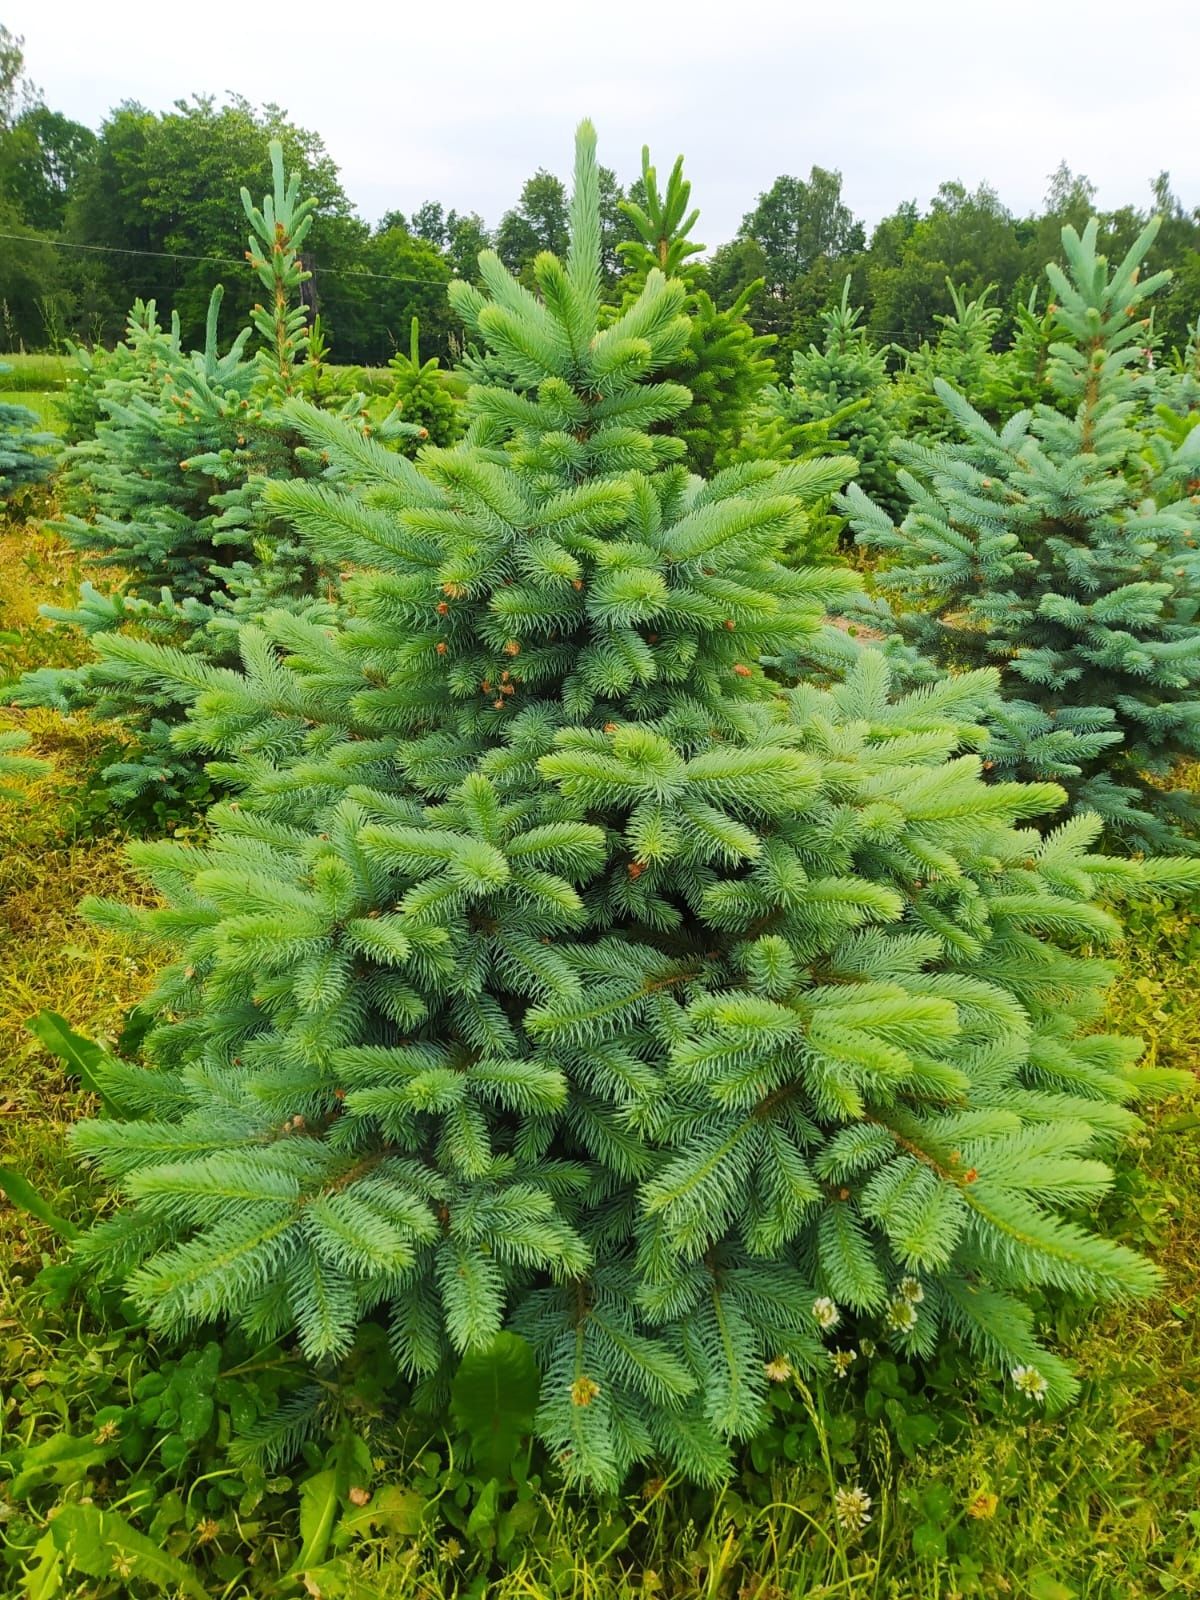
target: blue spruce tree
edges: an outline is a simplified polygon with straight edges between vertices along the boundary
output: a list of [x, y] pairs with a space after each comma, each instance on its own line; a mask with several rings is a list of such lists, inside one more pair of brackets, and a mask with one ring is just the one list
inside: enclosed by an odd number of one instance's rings
[[1167, 279], [1163, 272], [1139, 282], [1139, 268], [1157, 229], [1152, 222], [1117, 266], [1097, 254], [1094, 222], [1079, 236], [1069, 227], [1062, 233], [1069, 271], [1050, 265], [1057, 339], [1050, 347], [1047, 377], [1056, 404], [1039, 404], [994, 427], [956, 390], [939, 379], [935, 388], [957, 437], [946, 444], [897, 443], [911, 508], [900, 526], [856, 486], [842, 500], [861, 543], [889, 557], [877, 576], [880, 590], [898, 602], [895, 629], [942, 669], [993, 664], [1002, 669], [1005, 697], [994, 720], [989, 756], [1001, 772], [1062, 782], [1077, 806], [1098, 813], [1113, 836], [1132, 847], [1167, 848], [1200, 819], [1196, 795], [1169, 787], [1176, 763], [1200, 753], [1200, 503], [1179, 488], [1194, 476], [1195, 437], [1148, 439], [1141, 369], [1150, 324], [1144, 304]]
[[666, 422], [689, 407], [689, 391], [660, 377], [688, 346], [687, 287], [655, 270], [620, 318], [601, 329], [600, 222], [594, 133], [580, 128], [567, 260], [541, 254], [526, 289], [489, 253], [454, 303], [471, 331], [520, 386], [476, 386], [465, 441], [410, 461], [296, 401], [288, 415], [330, 459], [327, 481], [274, 483], [266, 494], [329, 563], [347, 566], [339, 623], [326, 629], [284, 612], [242, 629], [243, 672], [202, 668], [145, 643], [143, 662], [193, 679], [192, 738], [218, 750], [239, 799], [214, 809], [205, 843], [137, 845], [134, 855], [165, 900], [159, 910], [95, 904], [91, 913], [177, 948], [150, 1001], [149, 1065], [102, 1068], [106, 1096], [131, 1112], [81, 1124], [76, 1147], [119, 1187], [120, 1203], [82, 1242], [83, 1257], [119, 1279], [159, 1329], [230, 1318], [264, 1341], [293, 1334], [318, 1364], [346, 1353], [363, 1319], [383, 1319], [418, 1404], [438, 1405], [459, 1357], [513, 1329], [533, 1346], [542, 1374], [537, 1430], [571, 1482], [612, 1487], [640, 1460], [713, 1482], [765, 1419], [769, 1371], [828, 1372], [827, 1334], [839, 1320], [912, 1353], [953, 1337], [1064, 1401], [1074, 1380], [1036, 1335], [1029, 1291], [1048, 1285], [1087, 1298], [1125, 1298], [1153, 1287], [1153, 1269], [1074, 1218], [1110, 1181], [1099, 1153], [1132, 1124], [1137, 1042], [1094, 1033], [1108, 968], [1080, 949], [1117, 931], [1095, 895], [1196, 883], [1190, 863], [1109, 861], [1091, 851], [1097, 823], [1080, 817], [1042, 838], [1027, 824], [1062, 799], [1054, 784], [985, 783], [960, 721], [980, 683], [954, 679], [895, 701], [881, 656], [865, 653], [843, 685], [777, 690], [757, 658], [811, 641], [854, 581], [841, 569], [789, 569], [778, 559], [810, 498], [841, 479], [844, 462], [744, 463], [705, 481], [687, 473]]
[[[168, 332], [159, 325], [154, 304], [135, 304], [118, 358], [99, 363], [95, 433], [68, 451], [60, 485], [71, 513], [56, 526], [98, 565], [122, 573], [122, 587], [105, 594], [88, 582], [74, 607], [43, 607], [46, 617], [84, 630], [97, 646], [99, 660], [74, 669], [46, 668], [26, 675], [15, 692], [19, 704], [51, 704], [66, 713], [86, 706], [98, 717], [119, 719], [129, 746], [102, 774], [114, 800], [131, 807], [149, 802], [157, 819], [210, 798], [212, 789], [195, 761], [170, 739], [186, 701], [170, 683], [141, 673], [119, 653], [124, 638], [151, 638], [209, 663], [236, 662], [236, 633], [243, 619], [284, 603], [322, 615], [321, 574], [285, 524], [268, 509], [261, 490], [270, 479], [324, 470], [282, 418], [281, 405], [303, 382], [308, 311], [296, 294], [307, 275], [300, 254], [314, 203], [298, 198], [298, 177], [285, 178], [281, 147], [273, 142], [274, 191], [259, 210], [243, 190], [242, 203], [251, 226], [249, 260], [267, 295], [226, 352], [218, 349], [217, 320], [223, 292], [219, 285], [211, 297], [204, 350], [188, 352], [180, 344], [177, 318]], [[253, 334], [258, 333], [257, 354], [246, 353]]]

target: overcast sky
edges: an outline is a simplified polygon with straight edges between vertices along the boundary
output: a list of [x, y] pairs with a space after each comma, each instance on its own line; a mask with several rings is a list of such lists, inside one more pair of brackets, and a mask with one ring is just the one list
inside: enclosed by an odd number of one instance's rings
[[813, 163], [842, 170], [846, 200], [870, 224], [907, 197], [926, 202], [944, 178], [990, 182], [1017, 213], [1037, 205], [1060, 158], [1098, 184], [1101, 207], [1148, 199], [1148, 179], [1166, 166], [1187, 206], [1200, 205], [1200, 2], [1161, 0], [1141, 11], [1116, 0], [848, 0], [721, 0], [556, 0], [295, 0], [278, 7], [260, 0], [1, 0], [0, 18], [25, 40], [27, 69], [51, 106], [95, 127], [121, 99], [159, 109], [194, 93], [239, 92], [255, 102], [278, 101], [298, 123], [320, 131], [356, 207], [372, 221], [390, 207], [408, 211], [430, 196], [495, 223], [536, 166], [568, 172], [573, 126], [589, 114], [599, 127], [601, 157], [625, 182], [636, 174], [644, 141], [662, 169], [683, 151], [710, 248], [731, 236], [757, 194], [782, 172], [805, 175]]

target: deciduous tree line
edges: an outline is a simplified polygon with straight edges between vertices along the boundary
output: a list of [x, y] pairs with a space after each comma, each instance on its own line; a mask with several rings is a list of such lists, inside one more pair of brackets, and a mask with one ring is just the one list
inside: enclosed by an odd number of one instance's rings
[[[435, 199], [407, 214], [389, 210], [374, 226], [358, 215], [319, 133], [296, 126], [280, 106], [198, 97], [160, 113], [122, 102], [96, 133], [48, 106], [25, 75], [20, 39], [0, 31], [0, 349], [45, 348], [68, 338], [113, 341], [134, 298], [156, 298], [180, 311], [185, 341], [198, 342], [214, 281], [236, 282], [244, 246], [227, 198], [244, 185], [257, 194], [270, 182], [263, 152], [274, 137], [318, 204], [305, 262], [314, 274], [309, 287], [342, 360], [377, 365], [407, 343], [412, 316], [420, 317], [423, 349], [451, 355], [458, 330], [445, 291], [454, 276], [473, 280], [479, 249], [492, 245], [508, 268], [528, 280], [537, 253], [565, 247], [568, 210], [566, 186], [557, 175], [539, 168], [496, 224]], [[749, 314], [756, 331], [775, 335], [781, 372], [791, 352], [820, 337], [820, 314], [838, 299], [848, 272], [872, 342], [914, 348], [936, 332], [935, 317], [952, 309], [950, 282], [975, 299], [993, 285], [998, 342], [1005, 343], [1066, 223], [1081, 227], [1094, 210], [1095, 186], [1062, 164], [1051, 178], [1040, 215], [1016, 216], [990, 186], [945, 182], [926, 205], [906, 199], [869, 232], [843, 199], [841, 173], [813, 166], [807, 178], [780, 175], [748, 210], [734, 239], [718, 246], [704, 267], [705, 286], [723, 306], [761, 277]], [[1131, 203], [1101, 216], [1100, 244], [1114, 256], [1127, 249], [1153, 212], [1164, 217], [1149, 267], [1174, 269], [1173, 284], [1156, 311], [1156, 330], [1168, 348], [1186, 343], [1190, 310], [1200, 298], [1200, 209], [1185, 207], [1164, 171], [1151, 183], [1144, 206]], [[601, 168], [602, 266], [610, 285], [620, 276], [621, 198], [642, 199], [640, 178], [624, 187], [613, 169]], [[226, 336], [239, 326], [249, 308], [232, 292], [222, 312]]]

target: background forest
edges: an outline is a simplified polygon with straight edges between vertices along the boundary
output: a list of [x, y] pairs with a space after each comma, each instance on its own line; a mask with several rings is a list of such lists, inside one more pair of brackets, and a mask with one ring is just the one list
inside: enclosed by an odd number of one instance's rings
[[[59, 348], [65, 339], [110, 343], [120, 336], [132, 300], [155, 298], [179, 311], [185, 343], [199, 341], [213, 283], [236, 277], [244, 246], [227, 198], [245, 184], [255, 194], [270, 181], [263, 150], [276, 137], [317, 205], [304, 261], [313, 274], [307, 291], [343, 361], [377, 366], [406, 345], [412, 316], [420, 316], [424, 349], [446, 360], [461, 329], [447, 303], [446, 286], [453, 276], [475, 281], [479, 250], [492, 246], [509, 269], [528, 279], [537, 252], [566, 248], [568, 192], [560, 176], [539, 167], [498, 220], [456, 211], [453, 196], [433, 197], [408, 215], [390, 211], [372, 225], [357, 214], [319, 132], [295, 126], [281, 107], [199, 96], [164, 113], [121, 103], [95, 132], [49, 107], [24, 73], [20, 40], [0, 30], [0, 352]], [[775, 334], [778, 367], [821, 335], [821, 313], [839, 294], [847, 273], [873, 343], [912, 350], [937, 333], [937, 316], [953, 311], [948, 279], [972, 301], [991, 289], [996, 345], [1007, 343], [1065, 223], [1081, 227], [1095, 208], [1089, 177], [1060, 165], [1050, 178], [1041, 214], [1016, 217], [986, 183], [971, 191], [950, 177], [928, 201], [905, 198], [869, 232], [843, 201], [841, 173], [814, 166], [806, 177], [782, 175], [751, 201], [735, 238], [714, 248], [699, 282], [723, 306], [759, 280], [747, 317], [757, 332]], [[1114, 256], [1128, 249], [1152, 213], [1164, 217], [1147, 268], [1171, 267], [1176, 275], [1155, 310], [1155, 330], [1168, 350], [1188, 340], [1187, 308], [1200, 296], [1200, 212], [1184, 208], [1164, 171], [1148, 178], [1146, 195], [1100, 217], [1101, 246]], [[601, 167], [603, 262], [610, 283], [619, 276], [620, 199], [642, 200], [640, 177]], [[248, 306], [233, 292], [222, 309], [221, 333], [236, 330]]]

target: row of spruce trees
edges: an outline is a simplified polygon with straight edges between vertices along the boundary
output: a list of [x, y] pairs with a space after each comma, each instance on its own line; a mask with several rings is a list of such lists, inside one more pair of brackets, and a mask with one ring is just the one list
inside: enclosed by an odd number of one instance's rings
[[[337, 392], [294, 296], [306, 210], [277, 155], [275, 192], [260, 211], [244, 196], [267, 300], [255, 317], [259, 349], [189, 353], [141, 307], [97, 394], [95, 435], [71, 452], [65, 477], [96, 497], [63, 531], [127, 575], [117, 596], [89, 593], [72, 619], [96, 630], [97, 665], [54, 679], [53, 694], [142, 719], [130, 768], [198, 773], [219, 791], [199, 843], [138, 843], [131, 854], [160, 897], [152, 910], [92, 901], [88, 914], [174, 952], [142, 1008], [144, 1056], [100, 1068], [106, 1114], [77, 1128], [76, 1148], [113, 1183], [119, 1203], [78, 1248], [162, 1329], [186, 1332], [225, 1318], [263, 1342], [294, 1337], [313, 1364], [337, 1363], [365, 1320], [384, 1321], [415, 1406], [440, 1412], [460, 1356], [515, 1331], [543, 1373], [536, 1430], [571, 1482], [612, 1487], [642, 1460], [713, 1482], [763, 1422], [771, 1377], [821, 1378], [840, 1345], [861, 1338], [921, 1357], [954, 1340], [1053, 1404], [1070, 1399], [1075, 1380], [1035, 1327], [1035, 1298], [1123, 1299], [1154, 1289], [1151, 1266], [1086, 1226], [1137, 1098], [1165, 1081], [1137, 1067], [1139, 1042], [1098, 1032], [1119, 900], [1200, 888], [1191, 799], [1167, 787], [1175, 762], [1198, 751], [1197, 505], [1192, 410], [1146, 388], [1142, 309], [1160, 280], [1136, 281], [1148, 236], [1115, 268], [1068, 231], [1035, 404], [996, 418], [938, 378], [939, 428], [897, 439], [868, 391], [888, 381], [846, 300], [830, 315], [825, 387], [761, 397], [768, 356], [735, 307], [722, 312], [689, 278], [694, 215], [679, 165], [662, 188], [647, 161], [620, 304], [604, 304], [595, 133], [578, 134], [568, 254], [540, 256], [528, 288], [489, 253], [451, 298], [472, 339], [464, 414], [420, 421]], [[819, 559], [835, 510], [880, 558], [869, 597], [846, 562]], [[441, 384], [414, 342], [396, 377], [429, 402]]]

